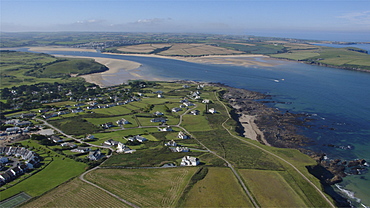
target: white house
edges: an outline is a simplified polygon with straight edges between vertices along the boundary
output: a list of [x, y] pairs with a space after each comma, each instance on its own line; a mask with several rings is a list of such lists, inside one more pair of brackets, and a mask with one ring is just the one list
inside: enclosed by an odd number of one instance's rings
[[168, 127], [162, 128], [158, 127], [159, 131], [173, 131], [173, 130], [170, 126], [166, 126]]
[[122, 143], [120, 142], [119, 141], [116, 152], [119, 153], [132, 153], [136, 151], [137, 150], [133, 150], [128, 147]]
[[205, 99], [201, 102], [206, 104], [210, 103], [210, 100], [209, 99]]
[[171, 146], [176, 147], [178, 144], [173, 140], [170, 141], [166, 143], [165, 142], [165, 146]]
[[149, 140], [139, 135], [137, 135], [133, 137], [129, 137], [128, 140], [133, 142], [134, 141], [138, 141], [142, 143], [142, 142], [147, 141]]
[[217, 112], [216, 111], [214, 108], [210, 108], [208, 111], [208, 112], [213, 114]]
[[157, 111], [153, 114], [156, 116], [160, 116], [164, 115], [162, 112], [158, 111]]
[[183, 139], [187, 139], [190, 137], [188, 136], [181, 131], [178, 133], [178, 138]]
[[178, 146], [170, 149], [174, 152], [190, 152], [190, 149], [187, 147], [182, 147]]
[[130, 124], [130, 122], [123, 118], [121, 119], [117, 121], [116, 120], [117, 125], [121, 125]]
[[188, 156], [184, 156], [182, 159], [180, 166], [195, 166], [199, 165], [200, 161], [199, 159], [194, 157]]

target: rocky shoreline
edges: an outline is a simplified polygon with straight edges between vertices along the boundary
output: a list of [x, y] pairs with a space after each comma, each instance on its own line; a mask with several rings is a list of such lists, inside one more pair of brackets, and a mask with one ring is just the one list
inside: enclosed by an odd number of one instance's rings
[[266, 103], [272, 103], [271, 96], [260, 93], [242, 89], [230, 87], [222, 84], [217, 83], [211, 85], [222, 87], [228, 89], [222, 94], [222, 98], [234, 109], [231, 113], [233, 118], [240, 123], [241, 128], [238, 133], [243, 137], [243, 121], [241, 118], [246, 115], [254, 117], [254, 121], [263, 135], [257, 135], [257, 140], [262, 144], [283, 148], [292, 148], [300, 150], [303, 153], [308, 155], [317, 161], [316, 165], [307, 167], [308, 171], [320, 180], [326, 190], [340, 205], [347, 206], [348, 201], [332, 190], [331, 185], [342, 182], [342, 178], [348, 175], [358, 175], [368, 170], [365, 159], [357, 159], [350, 161], [342, 161], [338, 159], [327, 160], [324, 154], [311, 151], [303, 147], [315, 144], [313, 140], [302, 135], [299, 131], [299, 127], [309, 127], [308, 122], [313, 120], [309, 115], [292, 113], [287, 111], [284, 112], [266, 105]]

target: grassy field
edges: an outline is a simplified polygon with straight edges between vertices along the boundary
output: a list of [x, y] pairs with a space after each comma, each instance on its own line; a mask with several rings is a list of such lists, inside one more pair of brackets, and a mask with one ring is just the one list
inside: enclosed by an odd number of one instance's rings
[[290, 50], [286, 53], [274, 54], [270, 55], [271, 57], [288, 59], [298, 61], [305, 61], [309, 63], [317, 63], [326, 64], [332, 66], [352, 68], [357, 68], [366, 69], [370, 70], [370, 59], [368, 54], [358, 52], [353, 50], [353, 48], [335, 48], [318, 46], [314, 46], [306, 44], [301, 44], [297, 46], [293, 45], [287, 45]]
[[188, 195], [184, 201], [183, 207], [254, 207], [250, 201], [247, 196], [244, 192], [233, 174], [230, 169], [226, 168], [214, 168], [210, 167], [208, 172], [205, 178], [197, 182], [190, 191]]
[[27, 179], [1, 192], [0, 199], [1, 200], [5, 199], [24, 190], [28, 194], [32, 196], [38, 196], [51, 189], [72, 178], [77, 176], [83, 172], [87, 166], [86, 164], [77, 162], [71, 159], [62, 157], [53, 157], [53, 161], [41, 171], [32, 176]]
[[56, 188], [37, 198], [36, 198], [20, 207], [131, 207], [97, 188], [86, 183], [77, 178], [63, 184]]
[[70, 59], [63, 61], [65, 59], [59, 59], [51, 55], [38, 53], [18, 52], [1, 51], [0, 54], [1, 57], [0, 72], [1, 83], [0, 88], [32, 84], [43, 82], [53, 83], [56, 82], [62, 83], [74, 81], [80, 78], [68, 78], [70, 73], [81, 73], [85, 74], [100, 71], [106, 70], [106, 67], [91, 60], [75, 59]]
[[290, 186], [281, 174], [280, 171], [272, 171], [243, 169], [239, 169], [239, 172], [243, 178], [253, 194], [259, 203], [261, 207], [307, 207], [308, 205], [304, 203], [300, 196]]
[[178, 168], [156, 169], [98, 169], [87, 174], [85, 178], [90, 181], [135, 204], [144, 207], [174, 207], [191, 177], [198, 168], [194, 167], [195, 168]]
[[159, 50], [162, 50], [166, 48], [171, 47], [171, 44], [142, 44], [138, 45], [126, 46], [118, 48], [117, 49], [117, 50], [122, 52], [129, 53], [148, 54], [153, 53]]
[[141, 45], [126, 46], [115, 49], [119, 52], [127, 53], [148, 54], [156, 54], [168, 56], [193, 56], [214, 55], [225, 55], [240, 54], [245, 52], [233, 50], [228, 49], [220, 47], [204, 44], [197, 44], [193, 43], [189, 44], [181, 43], [173, 43], [169, 44], [139, 44]]

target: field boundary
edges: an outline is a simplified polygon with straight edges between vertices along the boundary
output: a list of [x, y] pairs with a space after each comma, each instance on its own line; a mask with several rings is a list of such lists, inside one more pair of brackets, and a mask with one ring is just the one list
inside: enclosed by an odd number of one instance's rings
[[[257, 145], [245, 140], [246, 139], [242, 139], [234, 135], [225, 127], [225, 123], [231, 118], [230, 114], [228, 113], [229, 118], [225, 120], [222, 124], [223, 127], [230, 135], [231, 136], [243, 142], [253, 146], [275, 157], [284, 162], [290, 166], [310, 184], [314, 187], [319, 194], [328, 202], [331, 207], [335, 208], [334, 204], [330, 201], [322, 191], [311, 181], [300, 171], [294, 165], [288, 161], [277, 155]], [[229, 112], [225, 104], [219, 100], [219, 98], [216, 94], [216, 92], [214, 92], [217, 100], [218, 101], [222, 104], [227, 112]]]

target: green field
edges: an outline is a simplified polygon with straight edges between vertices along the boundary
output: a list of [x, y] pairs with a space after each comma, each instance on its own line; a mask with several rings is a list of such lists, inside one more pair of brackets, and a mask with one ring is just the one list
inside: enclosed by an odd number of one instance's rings
[[84, 172], [87, 165], [83, 163], [80, 163], [68, 158], [60, 157], [53, 157], [53, 161], [41, 171], [33, 175], [27, 179], [1, 192], [0, 199], [1, 200], [5, 199], [24, 190], [28, 194], [32, 196], [38, 196], [51, 189], [70, 179], [71, 178], [75, 177]]
[[57, 188], [52, 190], [41, 196], [21, 206], [22, 207], [131, 207], [115, 198], [103, 191], [95, 187], [84, 182], [77, 178], [76, 178], [61, 185]]
[[174, 207], [179, 199], [189, 180], [198, 168], [194, 167], [195, 168], [177, 168], [155, 169], [98, 169], [87, 174], [85, 178], [90, 181], [135, 204], [142, 207]]
[[1, 88], [8, 87], [32, 84], [43, 82], [53, 83], [57, 81], [61, 83], [74, 81], [79, 78], [70, 78], [69, 74], [85, 74], [108, 70], [105, 66], [97, 63], [92, 60], [80, 59], [60, 59], [47, 54], [22, 52], [6, 51], [0, 51], [1, 61], [0, 68]]
[[307, 207], [308, 205], [304, 203], [300, 196], [290, 186], [281, 174], [285, 172], [277, 171], [254, 170], [246, 169], [240, 169], [239, 171], [244, 180], [259, 203], [261, 207]]
[[353, 48], [334, 48], [330, 47], [314, 46], [317, 47], [313, 49], [307, 44], [307, 48], [293, 49], [290, 50], [286, 53], [274, 54], [270, 55], [271, 57], [288, 59], [298, 61], [304, 61], [308, 63], [322, 64], [326, 64], [330, 66], [349, 68], [357, 68], [370, 70], [370, 60], [369, 55], [361, 52], [353, 51]]
[[183, 207], [254, 207], [243, 190], [230, 169], [226, 168], [208, 168], [208, 172], [205, 178], [197, 182], [190, 191], [188, 195], [184, 200]]

